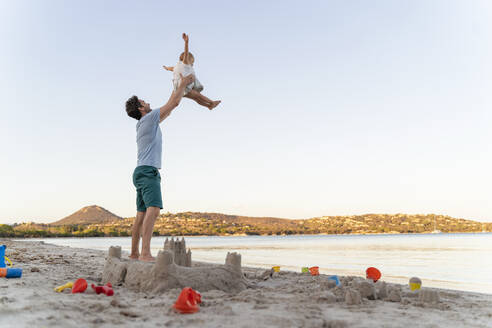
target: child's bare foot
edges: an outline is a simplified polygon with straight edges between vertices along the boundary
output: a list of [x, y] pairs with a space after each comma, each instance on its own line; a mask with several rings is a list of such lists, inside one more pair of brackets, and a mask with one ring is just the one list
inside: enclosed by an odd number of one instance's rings
[[221, 101], [219, 100], [215, 101], [212, 101], [212, 103], [209, 107], [208, 105], [209, 110], [211, 110], [221, 103]]
[[135, 254], [132, 254], [128, 257], [133, 260], [138, 260], [139, 256], [139, 254], [133, 255]]
[[148, 262], [152, 262], [155, 261], [155, 257], [150, 256], [146, 256], [140, 255], [138, 259], [140, 261]]

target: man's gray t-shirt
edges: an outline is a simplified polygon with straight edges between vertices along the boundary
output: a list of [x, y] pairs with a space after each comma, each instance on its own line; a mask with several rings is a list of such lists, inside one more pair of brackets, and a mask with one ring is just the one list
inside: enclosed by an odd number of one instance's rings
[[160, 121], [160, 109], [154, 109], [139, 120], [136, 125], [137, 139], [136, 137], [138, 151], [137, 156], [137, 166], [141, 166], [145, 165], [152, 166], [158, 169], [161, 169], [162, 147], [162, 133], [159, 125]]

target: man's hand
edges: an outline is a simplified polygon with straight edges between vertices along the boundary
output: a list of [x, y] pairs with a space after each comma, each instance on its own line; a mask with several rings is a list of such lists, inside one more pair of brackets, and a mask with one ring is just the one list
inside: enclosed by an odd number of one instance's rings
[[180, 81], [180, 86], [182, 85], [186, 86], [191, 83], [195, 80], [195, 78], [193, 74], [191, 74], [185, 77], [184, 78], [182, 74], [180, 74], [181, 82]]
[[177, 89], [172, 94], [167, 103], [160, 108], [160, 122], [162, 122], [165, 118], [169, 116], [172, 110], [178, 106], [184, 94], [184, 91], [187, 85], [193, 82], [195, 79], [194, 75], [191, 74], [185, 77], [181, 73], [180, 75], [181, 81]]
[[189, 42], [189, 36], [185, 33], [183, 33], [182, 36], [183, 40], [187, 43]]

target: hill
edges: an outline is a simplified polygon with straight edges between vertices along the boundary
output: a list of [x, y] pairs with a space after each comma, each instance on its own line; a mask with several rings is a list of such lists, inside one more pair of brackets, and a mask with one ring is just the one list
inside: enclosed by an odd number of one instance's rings
[[118, 221], [122, 219], [122, 218], [101, 207], [96, 205], [87, 206], [62, 219], [52, 223], [50, 225], [54, 226], [69, 225], [77, 225], [100, 224], [106, 224]]
[[[492, 223], [482, 223], [474, 221], [454, 218], [448, 216], [431, 214], [410, 215], [404, 214], [368, 214], [353, 216], [332, 216], [320, 217], [302, 220], [295, 220], [266, 217], [251, 217], [211, 213], [185, 212], [175, 214], [169, 213], [160, 215], [154, 226], [154, 234], [159, 235], [232, 235], [236, 234], [257, 235], [319, 234], [348, 234], [353, 233], [357, 234], [380, 233], [430, 233], [436, 230], [448, 233], [492, 231]], [[134, 218], [127, 218], [112, 224], [93, 225], [92, 227], [102, 231], [130, 231]]]

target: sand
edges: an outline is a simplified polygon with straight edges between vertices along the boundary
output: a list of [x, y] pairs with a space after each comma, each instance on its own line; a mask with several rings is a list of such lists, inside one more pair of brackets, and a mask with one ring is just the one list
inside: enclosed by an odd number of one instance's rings
[[[340, 277], [343, 287], [336, 287], [325, 275], [315, 276], [291, 272], [272, 273], [263, 269], [242, 267], [242, 271], [249, 285], [246, 289], [230, 293], [213, 289], [202, 292], [202, 304], [198, 313], [186, 315], [179, 314], [172, 310], [172, 306], [180, 292], [178, 288], [153, 292], [144, 292], [132, 290], [123, 286], [114, 286], [115, 296], [96, 295], [90, 288], [83, 294], [71, 294], [69, 290], [57, 294], [52, 288], [83, 277], [90, 283], [99, 284], [108, 253], [94, 250], [62, 247], [39, 242], [0, 240], [0, 244], [7, 244], [7, 254], [16, 266], [24, 270], [22, 279], [0, 279], [0, 327], [121, 327], [125, 326], [140, 327], [406, 327], [492, 327], [492, 295], [432, 288], [426, 288], [419, 292], [411, 292], [408, 286], [388, 283], [369, 284], [363, 277]], [[193, 263], [193, 267], [214, 266], [210, 264]], [[123, 252], [122, 258], [129, 256]]]

